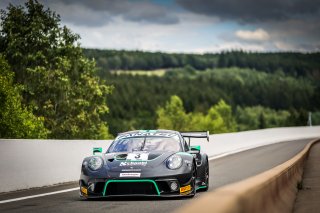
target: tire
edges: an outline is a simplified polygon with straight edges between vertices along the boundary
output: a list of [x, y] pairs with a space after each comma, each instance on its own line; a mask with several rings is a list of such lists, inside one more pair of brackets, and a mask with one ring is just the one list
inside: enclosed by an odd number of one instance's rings
[[193, 191], [190, 195], [191, 198], [195, 196], [196, 194], [196, 181], [197, 175], [196, 166], [197, 165], [193, 164], [192, 179], [192, 185]]
[[80, 190], [79, 193], [79, 199], [83, 201], [90, 200], [88, 198], [81, 194]]
[[209, 187], [209, 176], [210, 178], [209, 173], [209, 164], [207, 160], [207, 164], [205, 170], [205, 183], [207, 187], [202, 190], [204, 191], [208, 191]]

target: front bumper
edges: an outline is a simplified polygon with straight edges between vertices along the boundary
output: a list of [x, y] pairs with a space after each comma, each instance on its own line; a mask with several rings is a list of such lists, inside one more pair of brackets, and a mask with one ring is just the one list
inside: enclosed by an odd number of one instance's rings
[[[180, 175], [177, 177], [168, 177], [154, 178], [132, 179], [117, 179], [95, 178], [85, 180], [81, 178], [79, 182], [80, 186], [80, 196], [88, 198], [114, 197], [125, 196], [150, 196], [161, 197], [184, 196], [190, 196], [194, 194], [194, 185], [191, 185], [194, 183], [191, 175]], [[172, 188], [171, 184], [177, 184], [176, 190]]]

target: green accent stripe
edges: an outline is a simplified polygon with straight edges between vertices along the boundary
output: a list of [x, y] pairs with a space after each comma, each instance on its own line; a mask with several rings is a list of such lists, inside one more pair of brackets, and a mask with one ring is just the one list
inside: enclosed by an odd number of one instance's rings
[[197, 190], [204, 188], [207, 188], [207, 186], [200, 186], [195, 189]]
[[103, 194], [103, 196], [106, 196], [106, 190], [109, 183], [116, 182], [121, 182], [119, 183], [123, 182], [121, 183], [126, 182], [149, 182], [153, 183], [156, 189], [158, 196], [160, 196], [160, 192], [156, 183], [154, 180], [146, 179], [141, 179], [139, 180], [108, 180], [105, 184]]

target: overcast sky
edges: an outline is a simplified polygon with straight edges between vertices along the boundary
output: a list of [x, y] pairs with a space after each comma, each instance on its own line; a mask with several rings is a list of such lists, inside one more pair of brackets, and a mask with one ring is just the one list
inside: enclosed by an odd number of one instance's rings
[[[39, 0], [46, 6], [60, 14], [63, 25], [66, 25], [81, 36], [81, 45], [88, 48], [142, 50], [151, 51], [180, 52], [219, 52], [223, 50], [278, 51], [301, 51], [305, 52], [320, 51], [320, 0], [50, 0]], [[9, 3], [16, 4], [23, 4], [23, 0], [0, 0], [0, 6], [3, 10]]]

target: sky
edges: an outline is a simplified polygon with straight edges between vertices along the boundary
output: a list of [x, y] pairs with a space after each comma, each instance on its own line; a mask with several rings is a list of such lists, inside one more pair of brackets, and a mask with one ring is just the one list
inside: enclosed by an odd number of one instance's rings
[[[257, 51], [261, 52], [272, 51], [288, 51], [311, 52], [320, 51], [320, 0], [38, 0], [61, 16], [61, 24], [66, 26], [81, 36], [80, 42], [82, 47], [91, 48], [173, 52], [196, 53], [217, 52], [234, 50]], [[10, 2], [15, 5], [24, 3], [24, 0], [0, 0], [0, 8], [5, 9]]]

